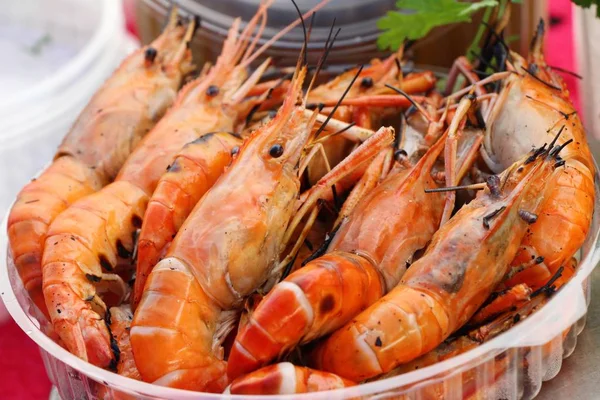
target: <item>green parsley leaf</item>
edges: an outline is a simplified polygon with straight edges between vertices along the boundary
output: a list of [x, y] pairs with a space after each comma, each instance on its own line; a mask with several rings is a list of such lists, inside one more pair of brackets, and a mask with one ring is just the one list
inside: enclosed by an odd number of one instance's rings
[[599, 19], [600, 17], [600, 0], [572, 0], [575, 4], [583, 8], [589, 8], [593, 5], [596, 5], [596, 15]]
[[424, 36], [432, 29], [438, 26], [461, 22], [470, 22], [472, 14], [480, 9], [495, 6], [499, 3], [495, 0], [482, 0], [475, 2], [461, 2], [454, 0], [398, 0], [396, 5], [401, 11], [392, 11], [380, 19], [377, 24], [378, 28], [384, 31], [379, 37], [377, 42], [380, 49], [388, 49], [397, 50], [406, 39], [415, 40]]

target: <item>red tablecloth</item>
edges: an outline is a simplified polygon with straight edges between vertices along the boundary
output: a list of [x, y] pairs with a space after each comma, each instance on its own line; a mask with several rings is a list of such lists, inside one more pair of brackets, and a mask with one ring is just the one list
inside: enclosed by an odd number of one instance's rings
[[[11, 321], [0, 324], [0, 399], [7, 400], [13, 399], [28, 400], [47, 399], [50, 391], [51, 385], [45, 373], [41, 357], [36, 345]], [[574, 50], [572, 42], [572, 28], [570, 0], [551, 0], [550, 5], [550, 14], [552, 22], [547, 36], [546, 55], [548, 64], [570, 70], [576, 70], [574, 60]], [[564, 75], [569, 86], [576, 106], [578, 106], [577, 89], [577, 83], [574, 77]], [[129, 20], [128, 27], [133, 31], [133, 26]]]

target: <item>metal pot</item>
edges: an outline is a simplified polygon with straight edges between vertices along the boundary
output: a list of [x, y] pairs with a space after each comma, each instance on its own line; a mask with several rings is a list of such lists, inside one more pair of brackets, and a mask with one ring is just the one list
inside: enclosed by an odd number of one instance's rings
[[[336, 26], [342, 29], [328, 58], [328, 65], [349, 65], [363, 63], [375, 57], [382, 57], [388, 53], [377, 50], [376, 39], [380, 32], [377, 28], [376, 21], [388, 11], [395, 8], [395, 0], [332, 0], [323, 9], [316, 13], [308, 51], [309, 62], [314, 65], [317, 61], [325, 44], [332, 22], [336, 19]], [[196, 62], [200, 65], [207, 61], [215, 61], [220, 52], [224, 38], [235, 17], [241, 17], [243, 21], [248, 21], [258, 8], [259, 0], [176, 0], [182, 14], [192, 14], [200, 17], [200, 26], [191, 45]], [[148, 43], [160, 33], [172, 1], [166, 0], [139, 0], [137, 4], [136, 15], [140, 36], [143, 43]], [[295, 64], [304, 40], [302, 28], [298, 26], [273, 45], [262, 57], [271, 56], [277, 66], [291, 66]], [[298, 18], [297, 12], [290, 0], [276, 0], [269, 10], [267, 24], [260, 43], [264, 43], [291, 22]], [[297, 3], [303, 13], [317, 4], [320, 0], [298, 0]]]

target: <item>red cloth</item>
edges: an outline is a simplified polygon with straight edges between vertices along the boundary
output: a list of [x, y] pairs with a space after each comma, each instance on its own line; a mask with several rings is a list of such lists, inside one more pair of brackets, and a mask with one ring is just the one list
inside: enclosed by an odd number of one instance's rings
[[[571, 6], [571, 0], [551, 0], [548, 5], [548, 9], [550, 24], [545, 44], [545, 50], [546, 60], [549, 65], [562, 68], [571, 71], [577, 72], [575, 56], [575, 49], [573, 43], [573, 10]], [[581, 111], [580, 106], [580, 100], [578, 94], [578, 79], [571, 75], [563, 73], [559, 73], [564, 79], [569, 88], [572, 100], [576, 109]]]
[[0, 399], [7, 400], [17, 399], [24, 400], [31, 400], [48, 399], [51, 384], [46, 374], [39, 350], [35, 344], [13, 321], [10, 320], [0, 325]]
[[[0, 324], [0, 399], [7, 400], [15, 399], [26, 400], [47, 399], [50, 391], [51, 385], [46, 375], [40, 354], [35, 343], [25, 335], [12, 320]], [[550, 18], [558, 23], [550, 25], [546, 40], [546, 56], [548, 64], [570, 70], [575, 72], [574, 51], [572, 40], [572, 10], [570, 6], [570, 0], [551, 0], [549, 7]], [[575, 105], [578, 109], [579, 102], [577, 96], [577, 80], [571, 76], [563, 74], [565, 80], [569, 86]], [[136, 30], [129, 14], [128, 25], [131, 32]], [[126, 8], [130, 12], [133, 8]]]

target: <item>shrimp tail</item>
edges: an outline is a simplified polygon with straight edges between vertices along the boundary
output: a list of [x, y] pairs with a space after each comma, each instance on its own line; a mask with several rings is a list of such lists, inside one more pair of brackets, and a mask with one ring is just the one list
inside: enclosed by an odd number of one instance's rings
[[287, 362], [276, 364], [263, 368], [252, 373], [241, 377], [232, 382], [230, 386], [226, 389], [225, 394], [249, 395], [267, 395], [290, 394], [306, 393], [338, 389], [346, 387], [355, 386], [356, 383], [332, 374], [304, 367], [299, 367]]

